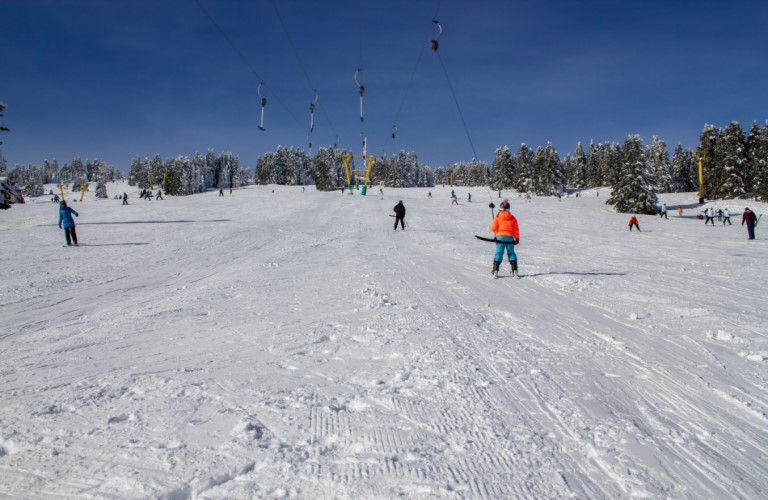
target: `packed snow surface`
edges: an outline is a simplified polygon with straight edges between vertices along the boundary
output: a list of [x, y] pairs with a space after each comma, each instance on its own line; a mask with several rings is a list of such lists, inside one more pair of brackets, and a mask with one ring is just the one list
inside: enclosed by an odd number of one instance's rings
[[[505, 261], [498, 281], [490, 277], [494, 246], [472, 235], [490, 236], [491, 199], [499, 205], [498, 193], [456, 187], [460, 205], [451, 205], [450, 186], [426, 189], [372, 189], [367, 196], [318, 192], [312, 187], [259, 186], [156, 201], [140, 200], [134, 187], [110, 184], [109, 196], [128, 190], [130, 203], [68, 195], [83, 246], [68, 248], [58, 224], [58, 208], [46, 195], [0, 213], [3, 260], [0, 279], [0, 496], [39, 498], [490, 498], [763, 498], [768, 488], [768, 239], [761, 225], [750, 242], [739, 217], [745, 205], [762, 214], [767, 205], [737, 200], [712, 204], [730, 209], [734, 225], [703, 226], [695, 194], [660, 195], [670, 208], [669, 220], [640, 215], [641, 232], [627, 230], [628, 214], [616, 214], [604, 203], [609, 193], [530, 200], [506, 191], [521, 228], [520, 279], [511, 277]], [[393, 231], [392, 207], [402, 198], [407, 209], [406, 231]]]

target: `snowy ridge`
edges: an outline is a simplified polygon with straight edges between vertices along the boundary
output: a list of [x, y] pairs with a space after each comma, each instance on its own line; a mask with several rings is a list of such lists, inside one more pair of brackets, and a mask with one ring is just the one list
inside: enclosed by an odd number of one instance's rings
[[[696, 217], [695, 194], [661, 195], [673, 214], [677, 204], [685, 205], [684, 218], [640, 216], [641, 233], [627, 231], [628, 216], [613, 213], [591, 190], [579, 198], [534, 198], [530, 203], [507, 192], [521, 227], [520, 280], [510, 278], [506, 262], [498, 281], [490, 278], [493, 245], [475, 240], [473, 234], [489, 234], [488, 196], [480, 189], [470, 190], [479, 202], [450, 206], [449, 187], [426, 189], [385, 189], [385, 199], [279, 186], [244, 188], [222, 198], [215, 193], [155, 201], [92, 200], [74, 203], [78, 235], [87, 246], [63, 249], [56, 208], [43, 196], [3, 213], [0, 224], [7, 259], [0, 280], [0, 495], [31, 497], [202, 498], [297, 497], [615, 498], [619, 497], [758, 498], [768, 487], [768, 378], [766, 237], [758, 225], [756, 241], [749, 241], [737, 215], [732, 226], [705, 227]], [[407, 207], [407, 230], [392, 231], [392, 207], [401, 198]], [[747, 205], [759, 214], [768, 211], [763, 203], [728, 201], [734, 215]], [[109, 194], [126, 190], [123, 184], [108, 187]], [[456, 188], [461, 201], [468, 189]]]

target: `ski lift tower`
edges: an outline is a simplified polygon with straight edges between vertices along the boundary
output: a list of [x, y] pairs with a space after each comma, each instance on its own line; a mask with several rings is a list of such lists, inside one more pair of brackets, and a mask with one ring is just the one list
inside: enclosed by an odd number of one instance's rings
[[367, 193], [367, 186], [369, 181], [371, 168], [373, 161], [376, 158], [372, 155], [368, 155], [364, 152], [362, 155], [344, 154], [340, 156], [345, 167], [345, 171], [347, 179], [347, 186], [350, 195], [353, 194], [353, 184], [359, 188], [360, 181], [360, 177], [362, 177], [362, 171], [350, 170], [350, 164], [356, 156], [364, 159], [364, 180], [360, 194], [364, 197]]

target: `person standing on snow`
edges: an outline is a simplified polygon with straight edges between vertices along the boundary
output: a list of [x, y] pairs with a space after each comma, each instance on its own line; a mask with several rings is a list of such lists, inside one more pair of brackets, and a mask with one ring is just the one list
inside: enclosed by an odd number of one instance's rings
[[395, 221], [394, 228], [395, 232], [399, 221], [400, 222], [402, 230], [405, 230], [404, 219], [406, 212], [406, 210], [401, 199], [396, 206], [392, 209], [395, 213]]
[[514, 248], [519, 242], [519, 228], [517, 220], [509, 211], [510, 205], [508, 199], [504, 199], [499, 206], [499, 212], [494, 219], [490, 227], [491, 231], [495, 233], [496, 245], [496, 249], [493, 261], [492, 275], [496, 278], [506, 250], [512, 276], [519, 277], [517, 262], [517, 257]]
[[638, 231], [640, 231], [639, 224], [639, 222], [636, 216], [632, 216], [629, 221], [628, 226], [629, 230], [632, 231], [633, 226], [637, 228]]
[[755, 240], [755, 233], [754, 229], [757, 222], [757, 218], [754, 212], [752, 212], [749, 208], [745, 208], [742, 219], [742, 226], [746, 224], [747, 225], [748, 237], [749, 240]]
[[727, 224], [726, 223], [726, 221], [729, 225], [733, 225], [732, 224], [730, 220], [730, 213], [728, 209], [726, 207], [723, 211], [723, 225]]
[[122, 201], [122, 205], [128, 205], [128, 197], [126, 193], [124, 191]]
[[714, 220], [715, 214], [714, 209], [711, 207], [706, 210], [705, 211], [706, 220], [705, 221], [705, 225], [707, 225], [711, 220], [713, 227], [714, 225]]
[[663, 218], [668, 219], [667, 214], [667, 207], [665, 203], [663, 204], [662, 204], [660, 212], [660, 218]]
[[158, 189], [158, 191], [155, 200], [164, 200], [161, 189]]
[[79, 214], [71, 208], [67, 206], [66, 201], [63, 200], [60, 202], [59, 219], [58, 225], [60, 229], [63, 227], [65, 234], [67, 245], [71, 246], [73, 241], [77, 247], [78, 243], [75, 228], [75, 223], [72, 214], [74, 214], [78, 218]]

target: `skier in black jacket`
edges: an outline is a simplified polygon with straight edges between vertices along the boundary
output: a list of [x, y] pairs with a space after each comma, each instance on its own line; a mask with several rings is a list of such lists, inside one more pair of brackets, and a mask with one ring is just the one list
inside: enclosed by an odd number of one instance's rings
[[402, 230], [406, 229], [405, 228], [404, 223], [404, 219], [406, 212], [406, 210], [403, 204], [402, 200], [400, 200], [397, 205], [393, 209], [396, 215], [394, 227], [395, 231], [397, 228], [398, 222], [400, 222]]

